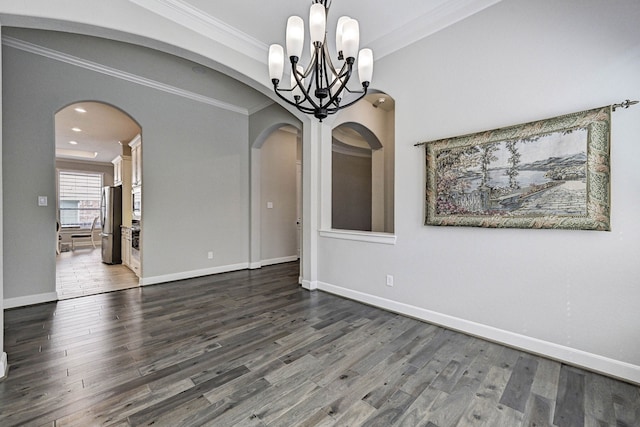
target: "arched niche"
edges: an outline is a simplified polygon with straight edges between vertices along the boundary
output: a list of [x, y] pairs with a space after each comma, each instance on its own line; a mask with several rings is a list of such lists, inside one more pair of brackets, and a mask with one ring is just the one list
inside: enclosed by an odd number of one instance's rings
[[395, 146], [395, 107], [393, 99], [384, 93], [372, 93], [351, 107], [342, 111], [335, 120], [332, 135], [332, 229], [394, 233], [394, 168]]

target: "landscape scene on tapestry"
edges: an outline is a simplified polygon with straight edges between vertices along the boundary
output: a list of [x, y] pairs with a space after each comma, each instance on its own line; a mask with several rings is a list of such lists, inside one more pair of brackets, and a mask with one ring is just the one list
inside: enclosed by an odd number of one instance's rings
[[536, 216], [543, 215], [566, 216], [587, 216], [587, 152], [588, 128], [582, 127], [522, 138], [440, 150], [436, 154], [436, 196], [435, 215], [512, 216]]

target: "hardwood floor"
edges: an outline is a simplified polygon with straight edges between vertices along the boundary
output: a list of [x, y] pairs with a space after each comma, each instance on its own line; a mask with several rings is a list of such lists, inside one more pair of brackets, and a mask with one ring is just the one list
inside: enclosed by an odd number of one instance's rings
[[139, 279], [129, 268], [122, 264], [108, 265], [101, 262], [101, 250], [99, 246], [95, 249], [90, 246], [82, 246], [73, 251], [61, 252], [56, 259], [56, 289], [59, 299], [75, 298], [81, 296], [91, 295], [118, 290], [127, 289], [138, 286]]
[[0, 426], [140, 426], [430, 426], [640, 426], [640, 391], [639, 387], [321, 292], [308, 292], [297, 286], [298, 263], [291, 263], [85, 297], [5, 311], [5, 347], [11, 368], [7, 379], [0, 383]]

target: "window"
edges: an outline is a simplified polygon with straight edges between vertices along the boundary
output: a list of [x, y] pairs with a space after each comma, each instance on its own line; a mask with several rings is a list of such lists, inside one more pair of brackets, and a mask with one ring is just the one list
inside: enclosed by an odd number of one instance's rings
[[103, 181], [102, 173], [71, 172], [67, 172], [59, 171], [59, 189], [58, 193], [59, 219], [61, 227], [71, 227], [90, 228], [94, 218], [100, 216], [101, 191]]

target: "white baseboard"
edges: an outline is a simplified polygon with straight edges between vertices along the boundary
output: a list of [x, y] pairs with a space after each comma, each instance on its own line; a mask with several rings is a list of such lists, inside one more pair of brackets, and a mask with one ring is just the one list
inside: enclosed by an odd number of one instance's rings
[[295, 255], [291, 255], [293, 256], [282, 257], [264, 260], [261, 261], [261, 265], [264, 266], [290, 262], [297, 261], [299, 256]]
[[4, 379], [7, 376], [8, 370], [7, 356], [6, 352], [2, 352], [0, 355], [0, 380]]
[[291, 255], [293, 256], [282, 257], [264, 260], [262, 260], [257, 262], [253, 262], [249, 264], [249, 269], [258, 269], [264, 266], [266, 266], [284, 263], [296, 261], [300, 258], [296, 255]]
[[50, 292], [52, 293], [47, 293], [31, 295], [21, 297], [9, 298], [4, 299], [3, 305], [5, 309], [20, 307], [50, 302], [57, 301], [58, 297], [56, 292]]
[[140, 285], [144, 286], [180, 280], [227, 272], [249, 269], [249, 263], [239, 263], [230, 265], [220, 266], [204, 269], [195, 270], [150, 277], [144, 277], [140, 279]]
[[[318, 289], [318, 286], [319, 282], [317, 281], [311, 281], [302, 279], [300, 282], [301, 286], [305, 289], [312, 291]], [[328, 290], [327, 290], [327, 292], [332, 292]], [[333, 292], [331, 293], [335, 293], [337, 292]], [[357, 298], [353, 298], [351, 299], [355, 299]]]
[[[317, 289], [418, 319], [481, 338], [559, 361], [637, 384], [640, 384], [640, 366], [542, 340], [451, 316], [425, 309], [322, 282], [316, 282]], [[310, 290], [315, 289], [307, 286], [303, 283], [303, 287]]]

